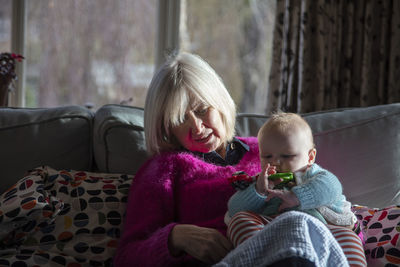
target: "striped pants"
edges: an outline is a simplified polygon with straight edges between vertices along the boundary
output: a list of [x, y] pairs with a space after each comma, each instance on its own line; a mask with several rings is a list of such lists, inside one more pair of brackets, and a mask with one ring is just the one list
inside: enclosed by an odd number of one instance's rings
[[[235, 247], [264, 228], [265, 225], [270, 222], [267, 218], [251, 212], [238, 212], [229, 222], [227, 234], [231, 241]], [[367, 266], [366, 259], [364, 252], [363, 245], [359, 237], [351, 230], [347, 228], [333, 225], [327, 225], [328, 228], [341, 247], [347, 259], [350, 266], [353, 267]]]

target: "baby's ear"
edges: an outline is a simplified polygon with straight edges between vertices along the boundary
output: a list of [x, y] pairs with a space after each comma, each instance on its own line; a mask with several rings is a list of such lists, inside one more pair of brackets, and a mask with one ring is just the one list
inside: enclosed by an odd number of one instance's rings
[[314, 148], [310, 149], [310, 150], [308, 154], [309, 157], [308, 162], [310, 165], [314, 163], [316, 159], [316, 154], [317, 152], [315, 148]]

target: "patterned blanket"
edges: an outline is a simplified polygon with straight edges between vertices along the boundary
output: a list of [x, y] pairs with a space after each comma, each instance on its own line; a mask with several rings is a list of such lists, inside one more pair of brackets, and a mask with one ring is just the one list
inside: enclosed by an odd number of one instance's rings
[[128, 191], [133, 176], [117, 174], [106, 174], [67, 170], [58, 171], [49, 167], [43, 166], [30, 171], [16, 184], [0, 196], [0, 266], [9, 266], [111, 266], [113, 257], [121, 231]]

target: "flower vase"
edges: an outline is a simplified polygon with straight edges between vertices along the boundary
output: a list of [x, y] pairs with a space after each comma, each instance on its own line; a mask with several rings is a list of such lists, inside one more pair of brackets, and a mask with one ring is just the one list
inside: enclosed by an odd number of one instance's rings
[[11, 81], [12, 81], [11, 77], [0, 77], [0, 107], [3, 106], [7, 106], [8, 102], [8, 97], [9, 89], [11, 85]]

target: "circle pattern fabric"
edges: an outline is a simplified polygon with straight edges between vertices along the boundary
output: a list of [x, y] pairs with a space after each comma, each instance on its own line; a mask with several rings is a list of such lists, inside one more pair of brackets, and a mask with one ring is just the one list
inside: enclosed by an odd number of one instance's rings
[[31, 171], [15, 185], [0, 196], [0, 226], [1, 230], [0, 235], [0, 266], [52, 266], [56, 264], [62, 266], [111, 266], [112, 260], [121, 232], [129, 188], [134, 175], [97, 173], [69, 170], [55, 170], [47, 166], [42, 166]]
[[400, 266], [400, 241], [399, 237], [400, 233], [400, 206], [391, 206], [380, 209], [354, 205], [352, 209], [355, 214], [363, 232], [364, 240], [364, 245], [368, 266], [391, 267], [396, 266]]

